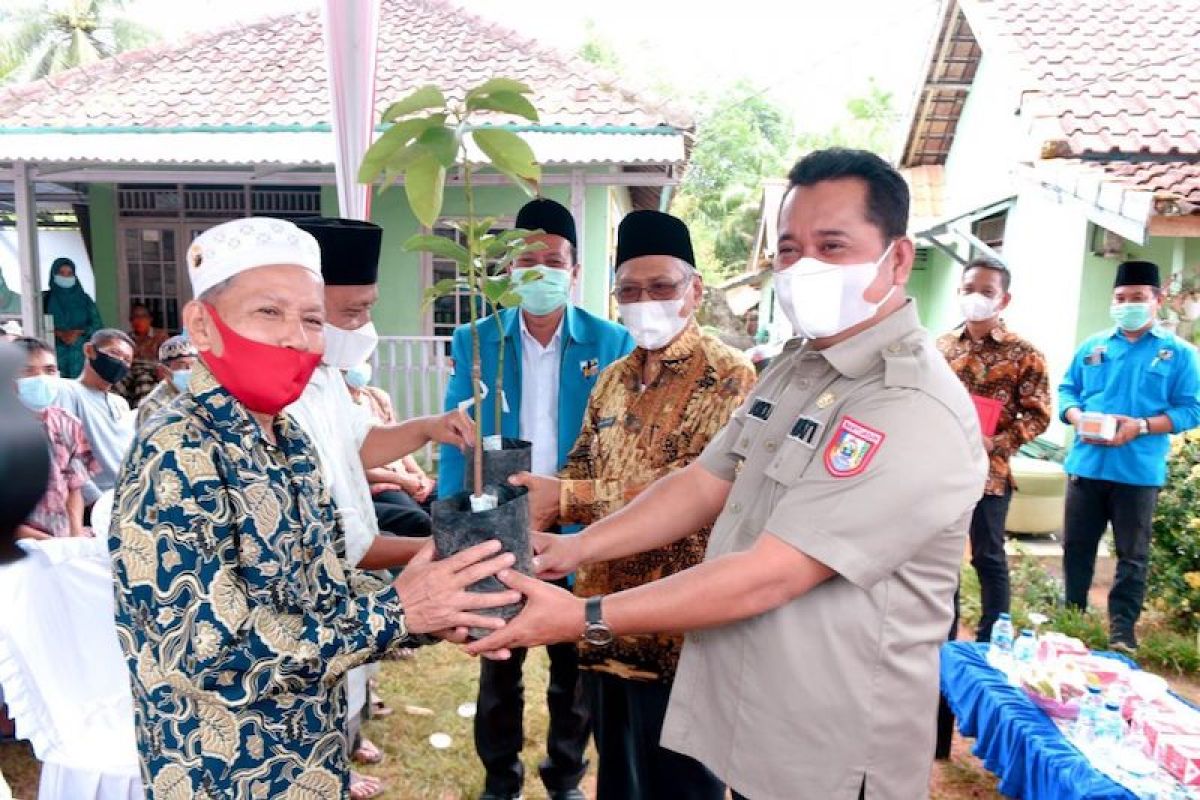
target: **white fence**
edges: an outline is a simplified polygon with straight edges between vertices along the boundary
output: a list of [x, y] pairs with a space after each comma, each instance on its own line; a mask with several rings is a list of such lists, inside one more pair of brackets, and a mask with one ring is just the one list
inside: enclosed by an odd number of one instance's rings
[[[373, 384], [387, 392], [392, 399], [397, 419], [402, 420], [417, 416], [440, 413], [443, 407], [446, 385], [450, 376], [449, 337], [433, 337], [385, 336], [380, 338], [378, 347], [372, 359], [374, 370]], [[436, 464], [437, 447], [427, 446], [422, 453], [426, 467]]]

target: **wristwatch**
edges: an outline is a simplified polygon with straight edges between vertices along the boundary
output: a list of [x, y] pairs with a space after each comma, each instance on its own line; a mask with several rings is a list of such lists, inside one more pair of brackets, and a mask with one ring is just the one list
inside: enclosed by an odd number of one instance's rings
[[1150, 433], [1149, 421], [1145, 418], [1138, 418], [1138, 435], [1146, 435]]
[[585, 604], [585, 629], [582, 637], [585, 642], [594, 646], [605, 646], [611, 643], [614, 639], [612, 631], [602, 618], [601, 603], [604, 595], [589, 597]]

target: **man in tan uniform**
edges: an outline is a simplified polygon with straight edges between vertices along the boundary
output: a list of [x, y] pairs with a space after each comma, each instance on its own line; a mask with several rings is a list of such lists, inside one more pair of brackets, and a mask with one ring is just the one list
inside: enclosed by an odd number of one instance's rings
[[703, 762], [743, 797], [764, 800], [883, 798], [905, 800], [927, 795], [938, 690], [938, 650], [951, 619], [951, 603], [970, 515], [985, 481], [986, 465], [975, 409], [903, 294], [913, 261], [913, 244], [905, 236], [909, 193], [899, 173], [870, 152], [836, 149], [811, 153], [794, 166], [781, 212], [775, 284], [782, 305], [799, 336], [767, 370], [751, 396], [696, 463], [657, 482], [627, 506], [578, 535], [539, 539], [541, 570], [548, 575], [662, 546], [716, 520], [704, 564], [644, 586], [586, 601], [508, 571], [501, 576], [530, 599], [522, 616], [467, 650], [502, 658], [509, 647], [584, 637], [590, 642], [653, 631], [688, 631], [661, 744]]

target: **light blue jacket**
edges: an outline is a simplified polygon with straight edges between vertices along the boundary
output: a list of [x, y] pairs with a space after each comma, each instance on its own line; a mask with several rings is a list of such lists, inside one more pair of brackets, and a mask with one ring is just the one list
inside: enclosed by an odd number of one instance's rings
[[[562, 467], [579, 434], [589, 395], [601, 371], [634, 348], [634, 343], [626, 328], [569, 305], [566, 310], [563, 334], [558, 407], [558, 469]], [[500, 312], [505, 345], [503, 390], [509, 407], [502, 417], [502, 436], [517, 438], [520, 434], [521, 384], [520, 309], [507, 309]], [[489, 316], [478, 322], [480, 341], [482, 380], [491, 390], [483, 402], [482, 435], [493, 435], [496, 397], [494, 390], [500, 341], [494, 320]], [[444, 408], [450, 410], [471, 396], [470, 370], [471, 360], [470, 326], [462, 325], [455, 330], [452, 342], [453, 374], [447, 386]], [[463, 456], [456, 448], [442, 445], [438, 476], [439, 497], [447, 497], [463, 489], [465, 464]]]

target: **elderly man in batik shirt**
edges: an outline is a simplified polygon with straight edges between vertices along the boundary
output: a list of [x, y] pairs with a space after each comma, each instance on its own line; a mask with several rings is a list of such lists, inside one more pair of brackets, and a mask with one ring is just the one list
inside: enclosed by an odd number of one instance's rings
[[[505, 595], [467, 595], [469, 582], [513, 562], [509, 554], [482, 561], [500, 549], [494, 541], [434, 564], [429, 548], [391, 585], [344, 566], [345, 536], [319, 471], [312, 443], [282, 410], [301, 393], [322, 355], [323, 302], [317, 242], [287, 221], [252, 218], [221, 224], [198, 237], [187, 253], [195, 301], [184, 308], [184, 322], [200, 354], [187, 393], [152, 418], [138, 436], [120, 476], [109, 543], [113, 559], [118, 637], [130, 669], [140, 761], [148, 798], [343, 798], [347, 793], [344, 673], [428, 632], [465, 639], [464, 626], [489, 623], [469, 610], [497, 604]], [[470, 432], [469, 421], [449, 416], [413, 420], [390, 434], [393, 445], [414, 449], [431, 439], [459, 445]]]
[[990, 641], [991, 627], [1001, 614], [1009, 611], [1010, 598], [1009, 577], [1005, 551], [1005, 520], [1015, 485], [1009, 463], [1020, 447], [1045, 431], [1050, 420], [1051, 404], [1046, 363], [1043, 354], [1027, 340], [1008, 330], [1000, 317], [1011, 301], [1011, 274], [1003, 264], [987, 257], [970, 261], [964, 270], [958, 296], [965, 321], [960, 327], [940, 337], [936, 344], [981, 411], [981, 422], [991, 430], [984, 430], [984, 445], [989, 457], [989, 473], [983, 496], [975, 507], [970, 528], [971, 560], [979, 579], [981, 595], [981, 616], [976, 634], [978, 642]]
[[[621, 317], [639, 347], [604, 371], [590, 397], [580, 435], [558, 480], [524, 474], [513, 479], [532, 488], [532, 508], [537, 526], [591, 524], [623, 506], [651, 482], [694, 461], [751, 391], [757, 373], [743, 354], [700, 330], [693, 316], [703, 297], [687, 227], [677, 218], [656, 211], [637, 211], [625, 217], [618, 230], [615, 294]], [[725, 798], [725, 786], [698, 761], [658, 746], [662, 725], [682, 644], [682, 635], [651, 634], [621, 637], [603, 649], [581, 644], [581, 666], [590, 672], [588, 682], [599, 762], [596, 800], [632, 800], [674, 797], [696, 800]], [[630, 557], [587, 566], [578, 573], [575, 594], [593, 596], [629, 589], [702, 563], [710, 530], [708, 526], [668, 546]]]

